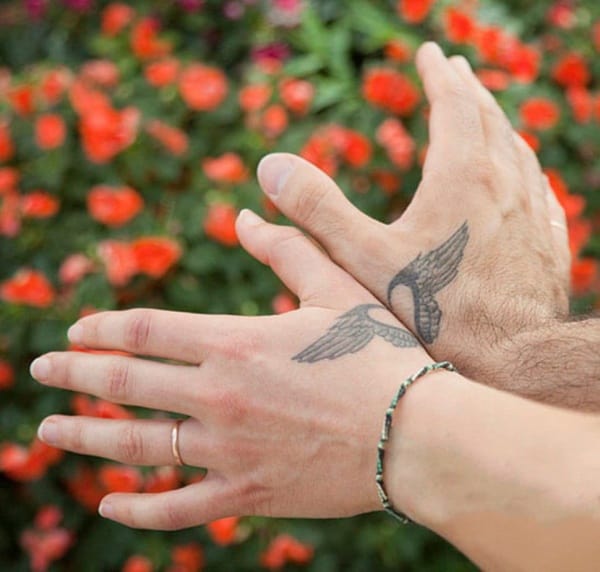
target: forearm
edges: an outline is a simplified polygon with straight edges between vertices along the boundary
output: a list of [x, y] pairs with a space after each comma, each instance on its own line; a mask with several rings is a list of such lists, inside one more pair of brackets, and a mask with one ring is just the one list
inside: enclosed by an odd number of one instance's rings
[[600, 411], [600, 319], [588, 319], [583, 321], [557, 322], [545, 327], [522, 333], [499, 344], [493, 354], [489, 370], [483, 369], [477, 378], [507, 390], [535, 400], [559, 406], [573, 408], [583, 411]]
[[401, 401], [395, 416], [390, 459], [386, 472], [393, 503], [416, 520], [446, 538], [485, 570], [583, 570], [593, 568], [600, 559], [600, 547], [597, 541], [600, 530], [599, 486], [596, 478], [600, 471], [600, 462], [596, 453], [600, 444], [599, 422], [592, 416], [569, 412], [534, 403], [467, 381], [453, 374], [437, 373], [415, 384]]

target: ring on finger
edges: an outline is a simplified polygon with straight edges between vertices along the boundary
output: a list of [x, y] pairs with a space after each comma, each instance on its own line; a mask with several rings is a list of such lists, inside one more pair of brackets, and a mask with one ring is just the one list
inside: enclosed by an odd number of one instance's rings
[[179, 444], [179, 437], [180, 427], [184, 420], [185, 419], [177, 419], [174, 423], [171, 429], [171, 448], [173, 457], [176, 465], [183, 466], [185, 465], [181, 455]]

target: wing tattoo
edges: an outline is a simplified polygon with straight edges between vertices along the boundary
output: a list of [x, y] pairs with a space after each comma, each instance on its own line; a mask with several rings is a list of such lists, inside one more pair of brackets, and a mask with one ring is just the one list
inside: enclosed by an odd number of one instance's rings
[[369, 310], [375, 308], [385, 309], [384, 306], [376, 304], [364, 304], [356, 307], [340, 316], [325, 334], [292, 358], [294, 361], [311, 363], [326, 359], [332, 360], [347, 354], [355, 353], [361, 350], [375, 337], [380, 337], [396, 347], [416, 347], [418, 343], [414, 336], [406, 330], [383, 323], [370, 317]]
[[430, 344], [435, 340], [439, 333], [442, 312], [434, 295], [450, 283], [457, 275], [459, 265], [463, 257], [464, 250], [469, 238], [469, 228], [466, 220], [457, 231], [441, 245], [425, 255], [421, 253], [403, 269], [397, 273], [388, 285], [387, 298], [390, 308], [393, 290], [398, 286], [403, 285], [409, 287], [413, 295], [415, 327], [418, 333], [425, 342]]

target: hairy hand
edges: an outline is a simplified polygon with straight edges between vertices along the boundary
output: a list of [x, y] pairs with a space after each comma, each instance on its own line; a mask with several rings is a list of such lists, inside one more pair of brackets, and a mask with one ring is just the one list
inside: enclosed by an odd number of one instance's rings
[[423, 178], [411, 203], [400, 219], [389, 225], [373, 220], [354, 208], [331, 179], [306, 161], [289, 154], [269, 155], [258, 168], [262, 187], [283, 213], [313, 236], [337, 262], [386, 304], [422, 341], [435, 358], [452, 360], [465, 374], [506, 389], [520, 391], [505, 367], [504, 342], [517, 334], [541, 327], [568, 313], [568, 283], [570, 259], [564, 213], [553, 194], [532, 150], [512, 129], [510, 123], [490, 93], [481, 86], [464, 57], [446, 59], [437, 45], [428, 43], [419, 50], [416, 63], [430, 106], [430, 143], [423, 169]]
[[[248, 317], [201, 315], [145, 309], [98, 313], [79, 320], [69, 331], [71, 341], [94, 349], [117, 350], [180, 362], [175, 364], [132, 357], [75, 352], [51, 352], [32, 363], [32, 376], [48, 386], [89, 393], [111, 401], [169, 411], [189, 417], [180, 426], [180, 453], [185, 464], [208, 469], [203, 481], [160, 494], [111, 494], [102, 501], [101, 514], [130, 526], [159, 529], [179, 529], [230, 515], [329, 517], [350, 515], [380, 509], [374, 478], [377, 446], [384, 413], [401, 380], [431, 360], [414, 337], [367, 291], [331, 261], [296, 229], [271, 225], [246, 210], [238, 220], [238, 234], [243, 245], [252, 255], [270, 266], [301, 300], [301, 309], [278, 316]], [[67, 450], [142, 465], [173, 464], [170, 438], [173, 421], [162, 417], [128, 420], [52, 415], [41, 424], [40, 437], [48, 443]]]

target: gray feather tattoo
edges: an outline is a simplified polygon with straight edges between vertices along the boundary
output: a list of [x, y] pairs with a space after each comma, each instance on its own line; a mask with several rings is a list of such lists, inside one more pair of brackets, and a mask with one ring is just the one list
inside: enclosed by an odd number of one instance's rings
[[325, 334], [291, 359], [300, 362], [312, 363], [326, 359], [332, 360], [347, 354], [356, 353], [365, 347], [372, 340], [379, 336], [396, 347], [418, 347], [418, 342], [414, 336], [406, 330], [377, 321], [369, 315], [369, 311], [374, 308], [385, 309], [385, 307], [378, 304], [364, 304], [356, 307], [338, 317], [336, 321]]
[[395, 288], [400, 285], [407, 286], [412, 292], [414, 307], [414, 318], [416, 330], [425, 343], [431, 344], [437, 337], [439, 333], [442, 312], [434, 295], [448, 285], [458, 275], [458, 268], [463, 256], [464, 250], [469, 238], [469, 232], [466, 220], [459, 229], [441, 245], [425, 255], [421, 253], [410, 263], [395, 275], [388, 286], [387, 295], [388, 305], [391, 309], [392, 294]]

